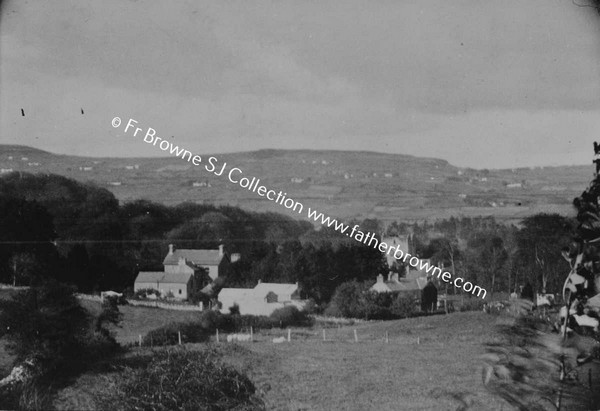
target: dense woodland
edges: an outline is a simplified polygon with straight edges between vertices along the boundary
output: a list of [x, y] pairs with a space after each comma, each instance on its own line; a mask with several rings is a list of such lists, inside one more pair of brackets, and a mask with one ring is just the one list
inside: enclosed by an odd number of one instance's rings
[[[110, 191], [91, 184], [85, 184], [57, 175], [14, 173], [0, 179], [0, 282], [27, 286], [45, 276], [75, 285], [82, 293], [111, 289], [120, 291], [130, 288], [139, 270], [162, 270], [162, 262], [170, 242], [179, 248], [215, 248], [222, 242], [230, 252], [240, 253], [241, 257], [225, 280], [226, 286], [253, 286], [257, 280], [277, 282], [299, 282], [307, 298], [313, 298], [318, 305], [328, 303], [337, 287], [349, 281], [374, 282], [377, 274], [389, 271], [384, 258], [376, 249], [361, 244], [330, 229], [317, 230], [308, 222], [298, 221], [276, 213], [253, 213], [234, 207], [185, 203], [172, 207], [141, 200], [121, 205]], [[398, 222], [386, 227], [376, 220], [356, 221], [364, 230], [391, 235], [412, 232], [418, 255], [443, 265], [451, 272], [487, 289], [488, 293], [512, 291], [530, 281], [536, 291], [558, 292], [570, 267], [561, 256], [561, 249], [568, 245], [576, 220], [556, 215], [544, 214], [526, 218], [519, 227], [502, 225], [491, 218], [454, 218], [433, 223], [409, 224]]]

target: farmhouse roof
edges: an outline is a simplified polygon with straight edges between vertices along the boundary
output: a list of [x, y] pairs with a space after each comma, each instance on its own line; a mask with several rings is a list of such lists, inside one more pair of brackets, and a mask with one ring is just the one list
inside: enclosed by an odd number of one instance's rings
[[220, 250], [205, 250], [183, 249], [177, 249], [167, 255], [162, 263], [165, 265], [178, 265], [180, 258], [184, 258], [186, 262], [201, 266], [212, 265], [219, 265], [224, 256]]
[[396, 291], [413, 291], [421, 289], [417, 281], [415, 280], [399, 279], [398, 282], [392, 281], [386, 281], [385, 283], [391, 291], [395, 292]]
[[219, 299], [225, 298], [236, 299], [243, 299], [248, 297], [252, 295], [255, 289], [239, 288], [222, 288], [218, 295]]
[[255, 286], [254, 290], [256, 294], [262, 296], [266, 296], [269, 292], [273, 292], [277, 295], [290, 295], [295, 292], [298, 288], [298, 284], [291, 284], [269, 283], [265, 283], [261, 282]]
[[164, 275], [161, 281], [159, 282], [163, 283], [167, 283], [186, 284], [188, 283], [193, 274], [188, 272], [175, 272], [173, 273], [164, 273]]
[[192, 276], [192, 274], [190, 273], [179, 272], [175, 273], [155, 272], [140, 272], [137, 277], [135, 281], [137, 283], [159, 283], [163, 284], [167, 283], [182, 284], [187, 284]]
[[144, 272], [140, 271], [135, 281], [137, 283], [153, 283], [160, 282], [164, 274], [164, 272]]

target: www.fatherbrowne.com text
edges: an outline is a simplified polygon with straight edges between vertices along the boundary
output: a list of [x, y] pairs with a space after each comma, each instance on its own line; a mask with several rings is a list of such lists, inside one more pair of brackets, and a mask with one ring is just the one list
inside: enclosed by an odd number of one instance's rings
[[[359, 242], [374, 248], [416, 268], [447, 283], [483, 299], [487, 294], [486, 290], [459, 277], [452, 279], [452, 275], [448, 272], [400, 249], [398, 244], [394, 247], [378, 239], [374, 233], [360, 231], [358, 224], [351, 227], [347, 225], [308, 207], [306, 209], [302, 203], [289, 197], [281, 190], [277, 191], [260, 184], [262, 180], [253, 176], [246, 176], [240, 168], [228, 166], [226, 162], [220, 163], [218, 157], [212, 156], [203, 161], [202, 157], [176, 145], [169, 141], [158, 136], [155, 129], [138, 127], [139, 122], [130, 118], [124, 128], [124, 132], [135, 137], [142, 138], [144, 142], [191, 163], [196, 166], [204, 165], [205, 170], [219, 177], [225, 176], [230, 182], [269, 200], [281, 205], [327, 227], [335, 230]], [[119, 128], [122, 123], [120, 117], [113, 117], [112, 124], [114, 128]]]

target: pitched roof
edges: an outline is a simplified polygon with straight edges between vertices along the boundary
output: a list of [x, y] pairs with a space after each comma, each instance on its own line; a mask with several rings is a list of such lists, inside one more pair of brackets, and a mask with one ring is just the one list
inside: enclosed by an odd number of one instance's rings
[[192, 273], [185, 273], [181, 272], [175, 273], [153, 272], [140, 272], [136, 278], [135, 283], [159, 283], [161, 284], [168, 283], [187, 284], [192, 276]]
[[243, 300], [252, 297], [254, 293], [254, 289], [240, 288], [224, 288], [219, 292], [218, 297], [221, 301], [226, 300]]
[[193, 274], [188, 272], [187, 273], [183, 272], [177, 272], [173, 273], [164, 273], [164, 275], [161, 281], [159, 282], [164, 283], [174, 283], [187, 284], [191, 278], [192, 278]]
[[144, 272], [140, 271], [135, 281], [137, 283], [153, 283], [160, 282], [164, 274], [164, 272]]
[[391, 291], [414, 291], [420, 289], [418, 282], [415, 280], [399, 279], [398, 282], [392, 281], [386, 281], [385, 283]]
[[298, 288], [298, 284], [290, 284], [270, 283], [266, 283], [261, 282], [261, 283], [256, 285], [254, 289], [257, 294], [261, 296], [266, 296], [270, 291], [278, 295], [290, 295], [295, 292]]
[[209, 265], [218, 265], [225, 255], [221, 255], [219, 250], [205, 250], [183, 249], [178, 249], [166, 256], [163, 262], [164, 265], [177, 265], [181, 257], [185, 258], [186, 262], [192, 263], [196, 265], [204, 266]]

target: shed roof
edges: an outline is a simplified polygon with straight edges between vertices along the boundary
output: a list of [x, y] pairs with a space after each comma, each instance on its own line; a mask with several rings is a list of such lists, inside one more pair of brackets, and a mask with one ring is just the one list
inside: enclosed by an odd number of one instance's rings
[[164, 272], [144, 272], [140, 271], [135, 281], [137, 283], [153, 283], [160, 282], [164, 274]]

